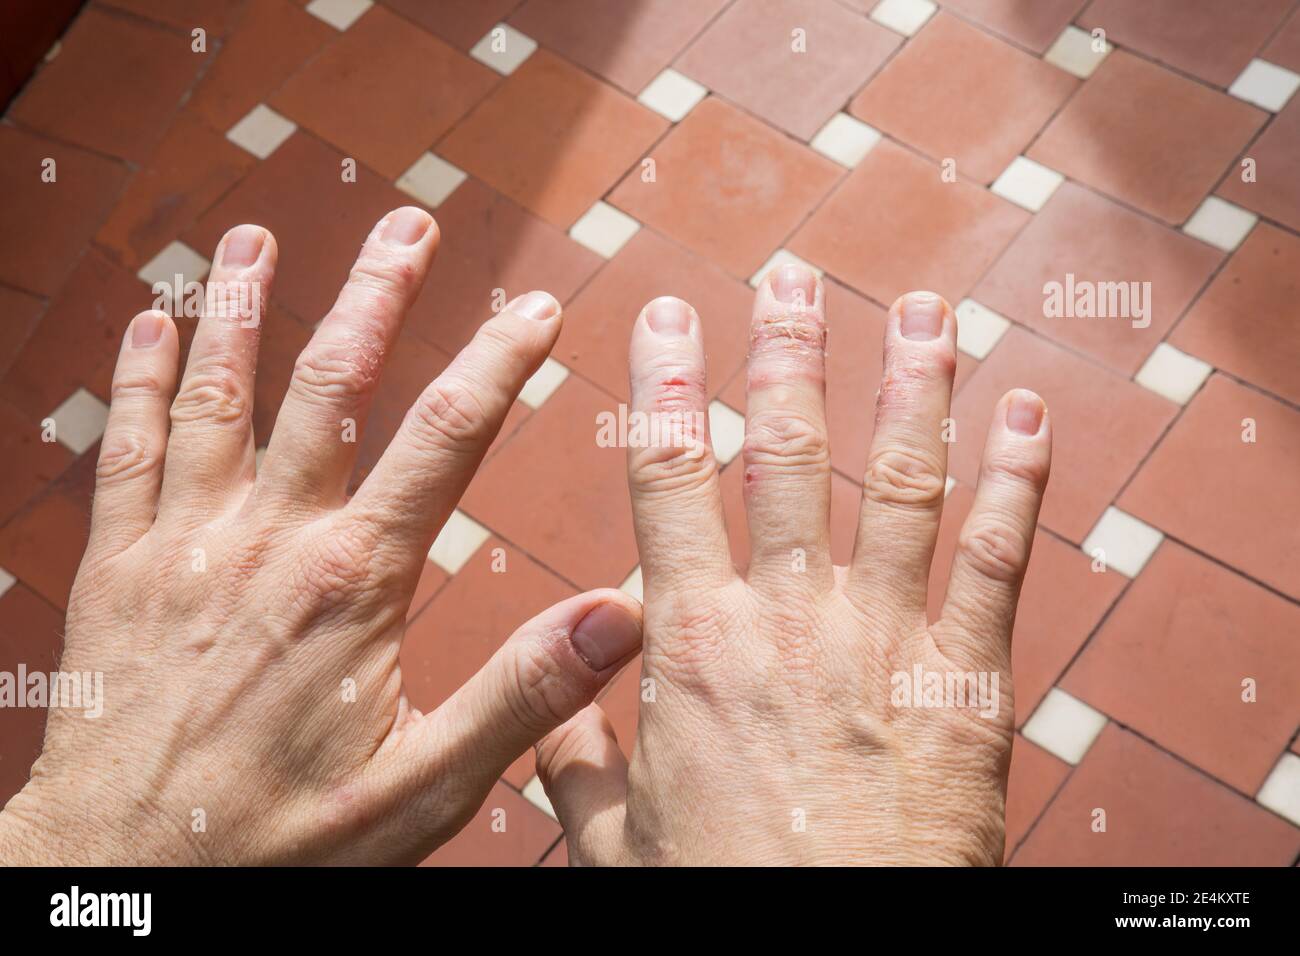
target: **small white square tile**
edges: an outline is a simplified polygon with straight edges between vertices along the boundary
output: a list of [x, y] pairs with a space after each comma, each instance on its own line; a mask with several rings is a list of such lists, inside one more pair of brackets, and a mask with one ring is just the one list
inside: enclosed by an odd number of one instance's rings
[[552, 358], [548, 357], [533, 375], [525, 383], [518, 397], [521, 402], [535, 410], [539, 408], [569, 376], [569, 369], [561, 363]]
[[802, 259], [782, 247], [776, 251], [754, 274], [749, 281], [750, 287], [757, 288], [771, 271], [780, 266], [791, 263], [802, 265], [810, 269], [819, 277], [825, 276], [823, 270]]
[[720, 466], [729, 463], [743, 448], [745, 436], [745, 420], [743, 416], [716, 399], [708, 406], [710, 432], [715, 458]]
[[869, 17], [878, 23], [905, 36], [912, 36], [927, 22], [937, 9], [937, 5], [929, 0], [882, 0], [871, 12]]
[[612, 258], [642, 227], [633, 217], [599, 200], [569, 229], [569, 236], [580, 244], [606, 258]]
[[372, 0], [312, 0], [305, 9], [310, 14], [344, 32], [363, 14], [373, 5]]
[[1072, 765], [1078, 765], [1108, 721], [1107, 717], [1076, 698], [1057, 688], [1052, 688], [1023, 727], [1022, 733], [1027, 739]]
[[810, 143], [811, 148], [846, 168], [855, 168], [883, 136], [878, 130], [843, 112], [834, 115], [813, 138]]
[[58, 442], [79, 456], [97, 442], [104, 432], [108, 417], [108, 406], [84, 388], [79, 388], [49, 415], [55, 426], [55, 437]]
[[1252, 60], [1229, 88], [1229, 94], [1272, 112], [1280, 111], [1300, 86], [1300, 74], [1258, 58]]
[[151, 286], [160, 282], [174, 287], [177, 275], [182, 276], [182, 286], [188, 282], [201, 282], [208, 274], [211, 262], [189, 246], [179, 241], [173, 241], [138, 271], [137, 276]]
[[430, 208], [438, 208], [465, 180], [468, 175], [457, 167], [432, 153], [426, 151], [396, 182], [397, 187]]
[[989, 309], [972, 299], [966, 298], [959, 303], [956, 310], [958, 335], [957, 346], [961, 351], [979, 360], [985, 359], [1010, 326], [1010, 322], [999, 314]]
[[1281, 816], [1300, 827], [1300, 757], [1292, 753], [1284, 753], [1267, 778], [1258, 793], [1256, 799], [1261, 806]]
[[451, 515], [437, 537], [428, 554], [429, 559], [451, 575], [457, 573], [489, 537], [490, 532], [457, 508]]
[[554, 819], [556, 819], [555, 811], [545, 792], [539, 777], [535, 776], [530, 779], [521, 792], [522, 796], [535, 806]]
[[950, 475], [945, 476], [945, 487], [944, 494], [945, 500], [949, 495], [958, 482]]
[[1102, 550], [1106, 566], [1130, 578], [1137, 576], [1163, 540], [1163, 533], [1121, 510], [1112, 506], [1108, 508], [1082, 544], [1082, 551], [1091, 557], [1098, 548]]
[[668, 67], [646, 86], [637, 98], [639, 102], [673, 122], [679, 122], [708, 94], [708, 88]]
[[642, 570], [639, 564], [628, 576], [620, 586], [620, 590], [633, 597], [638, 601], [644, 601]]
[[1023, 156], [1017, 156], [990, 187], [992, 192], [1032, 212], [1039, 211], [1065, 179], [1061, 174]]
[[1229, 253], [1234, 252], [1250, 232], [1258, 220], [1257, 215], [1215, 196], [1209, 196], [1201, 205], [1183, 227], [1185, 233]]
[[1165, 343], [1159, 343], [1135, 377], [1136, 383], [1180, 405], [1186, 405], [1212, 371], [1212, 366]]
[[510, 75], [536, 51], [538, 45], [536, 41], [510, 26], [500, 22], [490, 30], [470, 51], [470, 56], [503, 75]]
[[3, 596], [16, 582], [16, 578], [11, 574], [2, 568], [0, 568], [0, 596]]
[[265, 159], [275, 152], [297, 129], [296, 124], [264, 104], [255, 107], [226, 133], [227, 139], [260, 159]]
[[1045, 61], [1081, 79], [1088, 79], [1113, 48], [1108, 42], [1100, 40], [1101, 52], [1094, 48], [1094, 38], [1090, 33], [1071, 25], [1067, 26], [1044, 56]]

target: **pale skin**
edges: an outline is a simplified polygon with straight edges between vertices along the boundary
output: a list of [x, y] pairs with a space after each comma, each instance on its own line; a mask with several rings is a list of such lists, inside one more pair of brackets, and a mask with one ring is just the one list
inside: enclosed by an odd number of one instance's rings
[[[521, 296], [496, 315], [414, 405], [381, 460], [350, 500], [346, 492], [357, 444], [340, 439], [347, 420], [361, 426], [383, 363], [439, 243], [428, 213], [409, 207], [389, 213], [372, 231], [340, 296], [300, 358], [264, 460], [256, 467], [250, 419], [258, 327], [235, 310], [202, 317], [186, 368], [179, 370], [176, 326], [162, 313], [141, 313], [128, 328], [116, 371], [87, 548], [70, 602], [62, 670], [104, 672], [103, 717], [53, 709], [31, 781], [0, 813], [0, 863], [416, 863], [468, 822], [504, 769], [532, 744], [575, 864], [999, 863], [1011, 729], [1010, 632], [1050, 458], [1050, 423], [1041, 399], [1021, 390], [1003, 397], [991, 428], [975, 503], [963, 530], [941, 619], [927, 627], [924, 600], [945, 485], [946, 447], [942, 437], [955, 365], [955, 316], [939, 296], [914, 292], [890, 309], [883, 380], [852, 566], [833, 568], [829, 555], [830, 470], [824, 407], [824, 299], [820, 282], [802, 266], [781, 267], [759, 285], [751, 343], [744, 482], [753, 556], [743, 577], [731, 565], [708, 430], [682, 445], [629, 449], [630, 482], [646, 605], [608, 588], [569, 598], [519, 627], [481, 671], [437, 710], [422, 715], [406, 703], [398, 660], [406, 613], [430, 544], [458, 501], [522, 385], [550, 351], [561, 326], [559, 303], [543, 292]], [[632, 408], [648, 412], [698, 412], [707, 406], [700, 318], [680, 299], [655, 299], [637, 319], [631, 340]], [[929, 671], [998, 672], [1002, 701], [990, 719], [969, 708], [918, 709], [891, 705], [890, 676], [921, 663]], [[653, 682], [629, 766], [594, 698], [644, 644], [643, 678]], [[219, 244], [209, 282], [258, 283], [265, 301], [278, 253], [273, 236], [256, 226], [239, 226]]]

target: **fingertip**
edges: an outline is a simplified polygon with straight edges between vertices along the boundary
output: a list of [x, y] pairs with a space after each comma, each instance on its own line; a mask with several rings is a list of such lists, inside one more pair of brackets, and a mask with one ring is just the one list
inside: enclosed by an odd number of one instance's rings
[[378, 226], [381, 240], [390, 245], [404, 247], [417, 245], [432, 233], [436, 239], [437, 231], [436, 224], [432, 216], [426, 211], [418, 206], [409, 205], [395, 209], [382, 218]]
[[642, 616], [640, 604], [621, 592], [608, 589], [600, 593], [598, 602], [588, 610], [571, 632], [570, 639], [577, 654], [593, 672], [600, 673], [621, 665], [632, 658], [642, 647]]
[[669, 295], [658, 297], [647, 304], [641, 313], [646, 329], [657, 337], [674, 338], [690, 334], [698, 319], [694, 308], [682, 299]]
[[270, 231], [258, 225], [245, 223], [236, 226], [227, 231], [219, 243], [214, 260], [218, 267], [225, 270], [242, 270], [260, 263], [274, 264], [278, 253], [276, 242]]
[[1009, 431], [1019, 436], [1028, 438], [1046, 437], [1050, 434], [1046, 404], [1038, 394], [1029, 389], [1015, 388], [1006, 393], [1001, 401], [1004, 424]]

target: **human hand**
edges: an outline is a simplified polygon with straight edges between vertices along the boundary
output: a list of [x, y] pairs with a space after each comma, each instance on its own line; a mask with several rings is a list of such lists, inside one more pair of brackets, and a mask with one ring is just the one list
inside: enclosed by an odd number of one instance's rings
[[654, 702], [643, 701], [630, 767], [598, 705], [590, 705], [538, 745], [538, 768], [567, 837], [570, 861], [579, 864], [999, 863], [1002, 859], [1006, 777], [1013, 731], [1010, 643], [1015, 610], [1050, 463], [1051, 427], [1041, 398], [1021, 389], [1004, 395], [988, 436], [975, 503], [962, 530], [941, 618], [926, 625], [928, 576], [944, 499], [947, 451], [944, 437], [955, 367], [956, 317], [933, 293], [913, 293], [893, 304], [886, 327], [884, 369], [852, 563], [833, 568], [829, 548], [830, 472], [825, 406], [825, 316], [822, 284], [805, 267], [784, 266], [759, 285], [751, 330], [743, 481], [753, 559], [743, 579], [729, 556], [714, 458], [707, 437], [705, 378], [700, 318], [682, 301], [664, 297], [649, 304], [634, 326], [630, 349], [632, 410], [681, 422], [673, 442], [629, 451], [629, 474], [644, 586], [645, 639], [642, 678], [654, 682]]
[[415, 403], [382, 458], [351, 500], [345, 495], [357, 448], [349, 422], [359, 431], [384, 362], [434, 255], [440, 234], [429, 214], [409, 206], [387, 215], [372, 231], [336, 303], [300, 357], [263, 462], [256, 467], [250, 410], [261, 312], [278, 258], [275, 239], [259, 226], [241, 226], [226, 234], [214, 257], [207, 312], [200, 321], [174, 403], [179, 345], [175, 324], [162, 312], [141, 313], [128, 328], [114, 377], [112, 406], [100, 453], [90, 540], [71, 595], [61, 673], [103, 673], [102, 715], [50, 708], [44, 749], [25, 788], [0, 812], [0, 863], [415, 863], [467, 823], [504, 769], [539, 737], [581, 709], [640, 647], [640, 607], [617, 590], [594, 591], [565, 600], [523, 625], [473, 678], [437, 710], [424, 716], [405, 703], [398, 660], [406, 613], [429, 547], [469, 482], [520, 388], [549, 352], [560, 330], [559, 305], [545, 292], [522, 295], [481, 327], [473, 341]]

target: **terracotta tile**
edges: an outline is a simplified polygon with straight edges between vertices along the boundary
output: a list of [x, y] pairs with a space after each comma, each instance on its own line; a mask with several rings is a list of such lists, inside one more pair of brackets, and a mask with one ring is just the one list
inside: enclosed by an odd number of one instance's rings
[[[675, 68], [750, 112], [801, 139], [808, 141], [895, 51], [902, 41], [895, 33], [839, 5], [835, 0], [737, 0], [707, 29], [677, 61]], [[805, 31], [804, 51], [795, 51], [794, 30]]]
[[270, 100], [271, 107], [392, 180], [396, 179], [496, 84], [496, 74], [382, 7], [373, 7], [288, 82]]
[[181, 112], [147, 165], [136, 172], [96, 239], [115, 252], [122, 262], [133, 270], [145, 264], [186, 229], [246, 173], [256, 162], [255, 158], [204, 125], [193, 113]]
[[1105, 29], [1108, 41], [1138, 51], [1218, 87], [1227, 87], [1234, 81], [1278, 27], [1292, 6], [1292, 0], [1253, 0], [1243, 3], [1224, 4], [1218, 0], [1147, 0], [1141, 3], [1132, 3], [1125, 0], [1093, 0], [1079, 18], [1079, 25], [1090, 31], [1098, 26]]
[[[566, 307], [566, 323], [570, 298], [604, 262], [599, 256], [574, 242], [554, 226], [538, 218], [472, 177], [461, 184], [435, 212], [442, 236], [440, 248], [424, 290], [408, 317], [408, 328], [431, 343], [451, 352], [459, 351], [493, 312], [493, 308], [533, 289], [545, 289]], [[504, 290], [504, 300], [496, 303], [496, 289]]]
[[27, 81], [84, 5], [83, 0], [48, 0], [40, 4], [7, 4], [0, 7], [0, 104], [6, 105]]
[[1272, 40], [1260, 55], [1262, 59], [1294, 71], [1300, 71], [1300, 10], [1296, 10], [1278, 31]]
[[834, 185], [841, 168], [714, 96], [704, 100], [652, 151], [656, 172], [655, 182], [644, 182], [641, 167], [634, 169], [612, 194], [611, 203], [747, 281]]
[[343, 183], [339, 175], [343, 156], [309, 134], [299, 131], [249, 174], [182, 237], [186, 243], [209, 256], [224, 232], [238, 223], [255, 222], [268, 228], [277, 238], [280, 255], [272, 296], [300, 320], [314, 325], [332, 305], [356, 257], [358, 249], [376, 222], [388, 211], [410, 203], [410, 197], [360, 167], [356, 183]]
[[1028, 144], [1079, 84], [1074, 77], [952, 16], [938, 14], [850, 103], [849, 112], [876, 128], [920, 150], [937, 161], [955, 158], [957, 177], [985, 184], [992, 182]]
[[[0, 188], [6, 200], [0, 206], [0, 282], [46, 296], [55, 293], [110, 208], [127, 174], [126, 167], [117, 162], [7, 126], [0, 126]], [[45, 159], [54, 159], [57, 179], [52, 183], [41, 182]]]
[[91, 497], [99, 448], [98, 442], [0, 530], [0, 565], [56, 608], [66, 610], [68, 597], [88, 539]]
[[566, 841], [561, 840], [547, 855], [541, 864], [544, 867], [569, 867], [569, 858]]
[[484, 464], [461, 503], [470, 516], [498, 533], [580, 588], [619, 586], [638, 561], [626, 483], [626, 450], [601, 447], [596, 444], [596, 415], [610, 406], [610, 398], [577, 376], [570, 376], [536, 413], [516, 432], [505, 447]]
[[76, 390], [100, 365], [117, 354], [127, 325], [137, 312], [150, 307], [153, 298], [147, 285], [94, 250], [80, 260], [60, 295], [53, 299], [48, 310], [0, 383], [0, 397], [11, 402], [30, 418], [40, 421]]
[[879, 303], [887, 304], [911, 289], [931, 289], [955, 304], [961, 300], [1029, 218], [1029, 213], [967, 182], [943, 183], [939, 168], [889, 141], [881, 141], [800, 229], [788, 246], [797, 255], [817, 265]]
[[[1117, 573], [1092, 573], [1090, 558], [1081, 551], [1042, 529], [1035, 534], [1031, 559], [1018, 606], [1012, 642], [1012, 659], [1015, 694], [1015, 726], [1023, 725], [1085, 643], [1122, 590], [1126, 579]], [[974, 499], [974, 489], [964, 484], [956, 484], [946, 498], [929, 584], [928, 615], [932, 622], [939, 619], [958, 537]]]
[[0, 314], [5, 317], [0, 326], [0, 378], [11, 365], [36, 327], [46, 307], [46, 302], [42, 299], [24, 292], [0, 285]]
[[1189, 80], [1119, 49], [1105, 59], [1094, 75], [1057, 115], [1027, 154], [1030, 158], [1169, 223], [1179, 225], [1188, 218], [1267, 117], [1252, 106]]
[[[1071, 182], [1064, 183], [970, 294], [974, 299], [1004, 316], [1028, 326], [1055, 341], [1088, 354], [1128, 377], [1135, 373], [1207, 281], [1224, 256], [1219, 250], [1154, 222]], [[1150, 294], [1142, 300], [1151, 310], [1146, 319], [1120, 316], [1105, 318], [1046, 317], [1044, 286], [1051, 281], [1065, 286], [1067, 274], [1075, 276], [1075, 283], [1150, 283]], [[1135, 327], [1133, 323], [1150, 320], [1148, 328]]]
[[425, 610], [429, 603], [451, 576], [430, 560], [426, 560], [410, 604], [407, 615], [408, 623]]
[[49, 483], [57, 478], [71, 462], [74, 456], [58, 442], [43, 442], [41, 418], [21, 413], [6, 402], [0, 402], [0, 459], [6, 463], [0, 474], [0, 526]]
[[426, 30], [442, 38], [462, 51], [467, 51], [518, 6], [519, 0], [380, 0], [380, 2]]
[[231, 31], [240, 18], [247, 6], [257, 6], [260, 0], [250, 3], [246, 0], [153, 0], [100, 0], [104, 5], [128, 12], [187, 33], [197, 27], [203, 28], [210, 37], [223, 37]]
[[[1300, 473], [1300, 412], [1218, 374], [1211, 376], [1117, 502], [1118, 507], [1190, 545], [1295, 598], [1300, 598], [1300, 543], [1293, 523], [1278, 519], [1294, 511], [1294, 476]], [[1248, 417], [1254, 421], [1256, 442], [1248, 443], [1242, 440]]]
[[[1300, 608], [1223, 567], [1171, 541], [1165, 541], [1061, 683], [1063, 689], [1242, 792], [1256, 793], [1300, 722], [1300, 700], [1293, 690], [1300, 685], [1300, 660], [1294, 653], [1292, 636], [1300, 632]], [[1243, 703], [1243, 681], [1249, 677], [1257, 683], [1257, 700]]]
[[1051, 413], [1055, 440], [1052, 472], [1039, 521], [1072, 542], [1080, 543], [1175, 415], [1176, 407], [1169, 401], [1028, 332], [1013, 326], [960, 392], [952, 410], [958, 426], [958, 440], [950, 448], [949, 471], [957, 479], [973, 488], [977, 479], [981, 454], [995, 404], [1012, 387], [1032, 388], [1043, 397]]
[[255, 443], [257, 447], [267, 447], [281, 405], [290, 383], [297, 358], [310, 340], [312, 331], [273, 303], [263, 321], [259, 344], [253, 413]]
[[1006, 831], [1004, 860], [1009, 859], [1058, 790], [1071, 771], [1068, 764], [1017, 734], [1013, 743], [1006, 803]]
[[510, 24], [545, 46], [634, 95], [640, 92], [727, 4], [728, 0], [700, 0], [687, 4], [666, 0], [639, 0], [635, 2], [609, 3], [602, 0], [528, 0], [510, 18]]
[[1085, 4], [1087, 0], [991, 0], [939, 0], [942, 6], [1011, 40], [1039, 54], [1046, 51]]
[[[21, 584], [14, 584], [0, 599], [0, 671], [15, 675], [20, 662], [30, 671], [55, 669], [62, 647], [64, 615]], [[47, 710], [40, 708], [0, 707], [0, 807], [26, 784], [31, 766], [42, 750]]]
[[1255, 161], [1253, 182], [1242, 181], [1243, 169], [1239, 162], [1232, 167], [1217, 190], [1218, 195], [1295, 230], [1300, 230], [1300, 97], [1293, 97], [1256, 141], [1247, 148], [1246, 155]]
[[466, 120], [457, 126], [438, 147], [437, 153], [559, 227], [567, 229], [643, 155], [665, 128], [668, 122], [628, 97], [546, 51], [540, 49], [503, 82]]
[[[626, 757], [631, 760], [636, 743], [642, 695], [642, 658], [638, 656], [626, 666], [609, 685], [598, 701], [614, 729], [619, 746]], [[654, 704], [647, 702], [646, 707]]]
[[710, 395], [716, 395], [744, 363], [747, 350], [753, 294], [747, 285], [647, 228], [639, 231], [565, 309], [563, 330], [553, 354], [559, 361], [626, 403], [629, 397], [628, 343], [631, 330], [644, 305], [661, 295], [674, 295], [692, 304], [703, 322]]
[[[1288, 866], [1300, 850], [1300, 832], [1266, 810], [1112, 723], [1104, 730], [1012, 860], [1016, 866]], [[1094, 809], [1106, 811], [1106, 833], [1093, 832]]]
[[60, 54], [40, 70], [8, 113], [15, 122], [52, 137], [138, 163], [145, 162], [160, 138], [169, 119], [211, 55], [191, 52], [190, 37], [89, 5], [63, 37]]
[[[1296, 336], [1295, 305], [1300, 298], [1300, 238], [1265, 223], [1259, 223], [1169, 338], [1172, 345], [1292, 402], [1300, 403], [1300, 386], [1294, 370], [1300, 365], [1300, 336]], [[1242, 315], [1250, 315], [1250, 321], [1241, 321]]]
[[273, 93], [305, 62], [338, 34], [333, 28], [288, 0], [257, 0], [244, 6], [236, 30], [223, 43], [216, 59], [197, 84], [187, 107], [223, 134]]
[[508, 786], [498, 783], [489, 794], [480, 810], [461, 831], [424, 861], [423, 866], [532, 866], [537, 864], [562, 834], [559, 824]]

